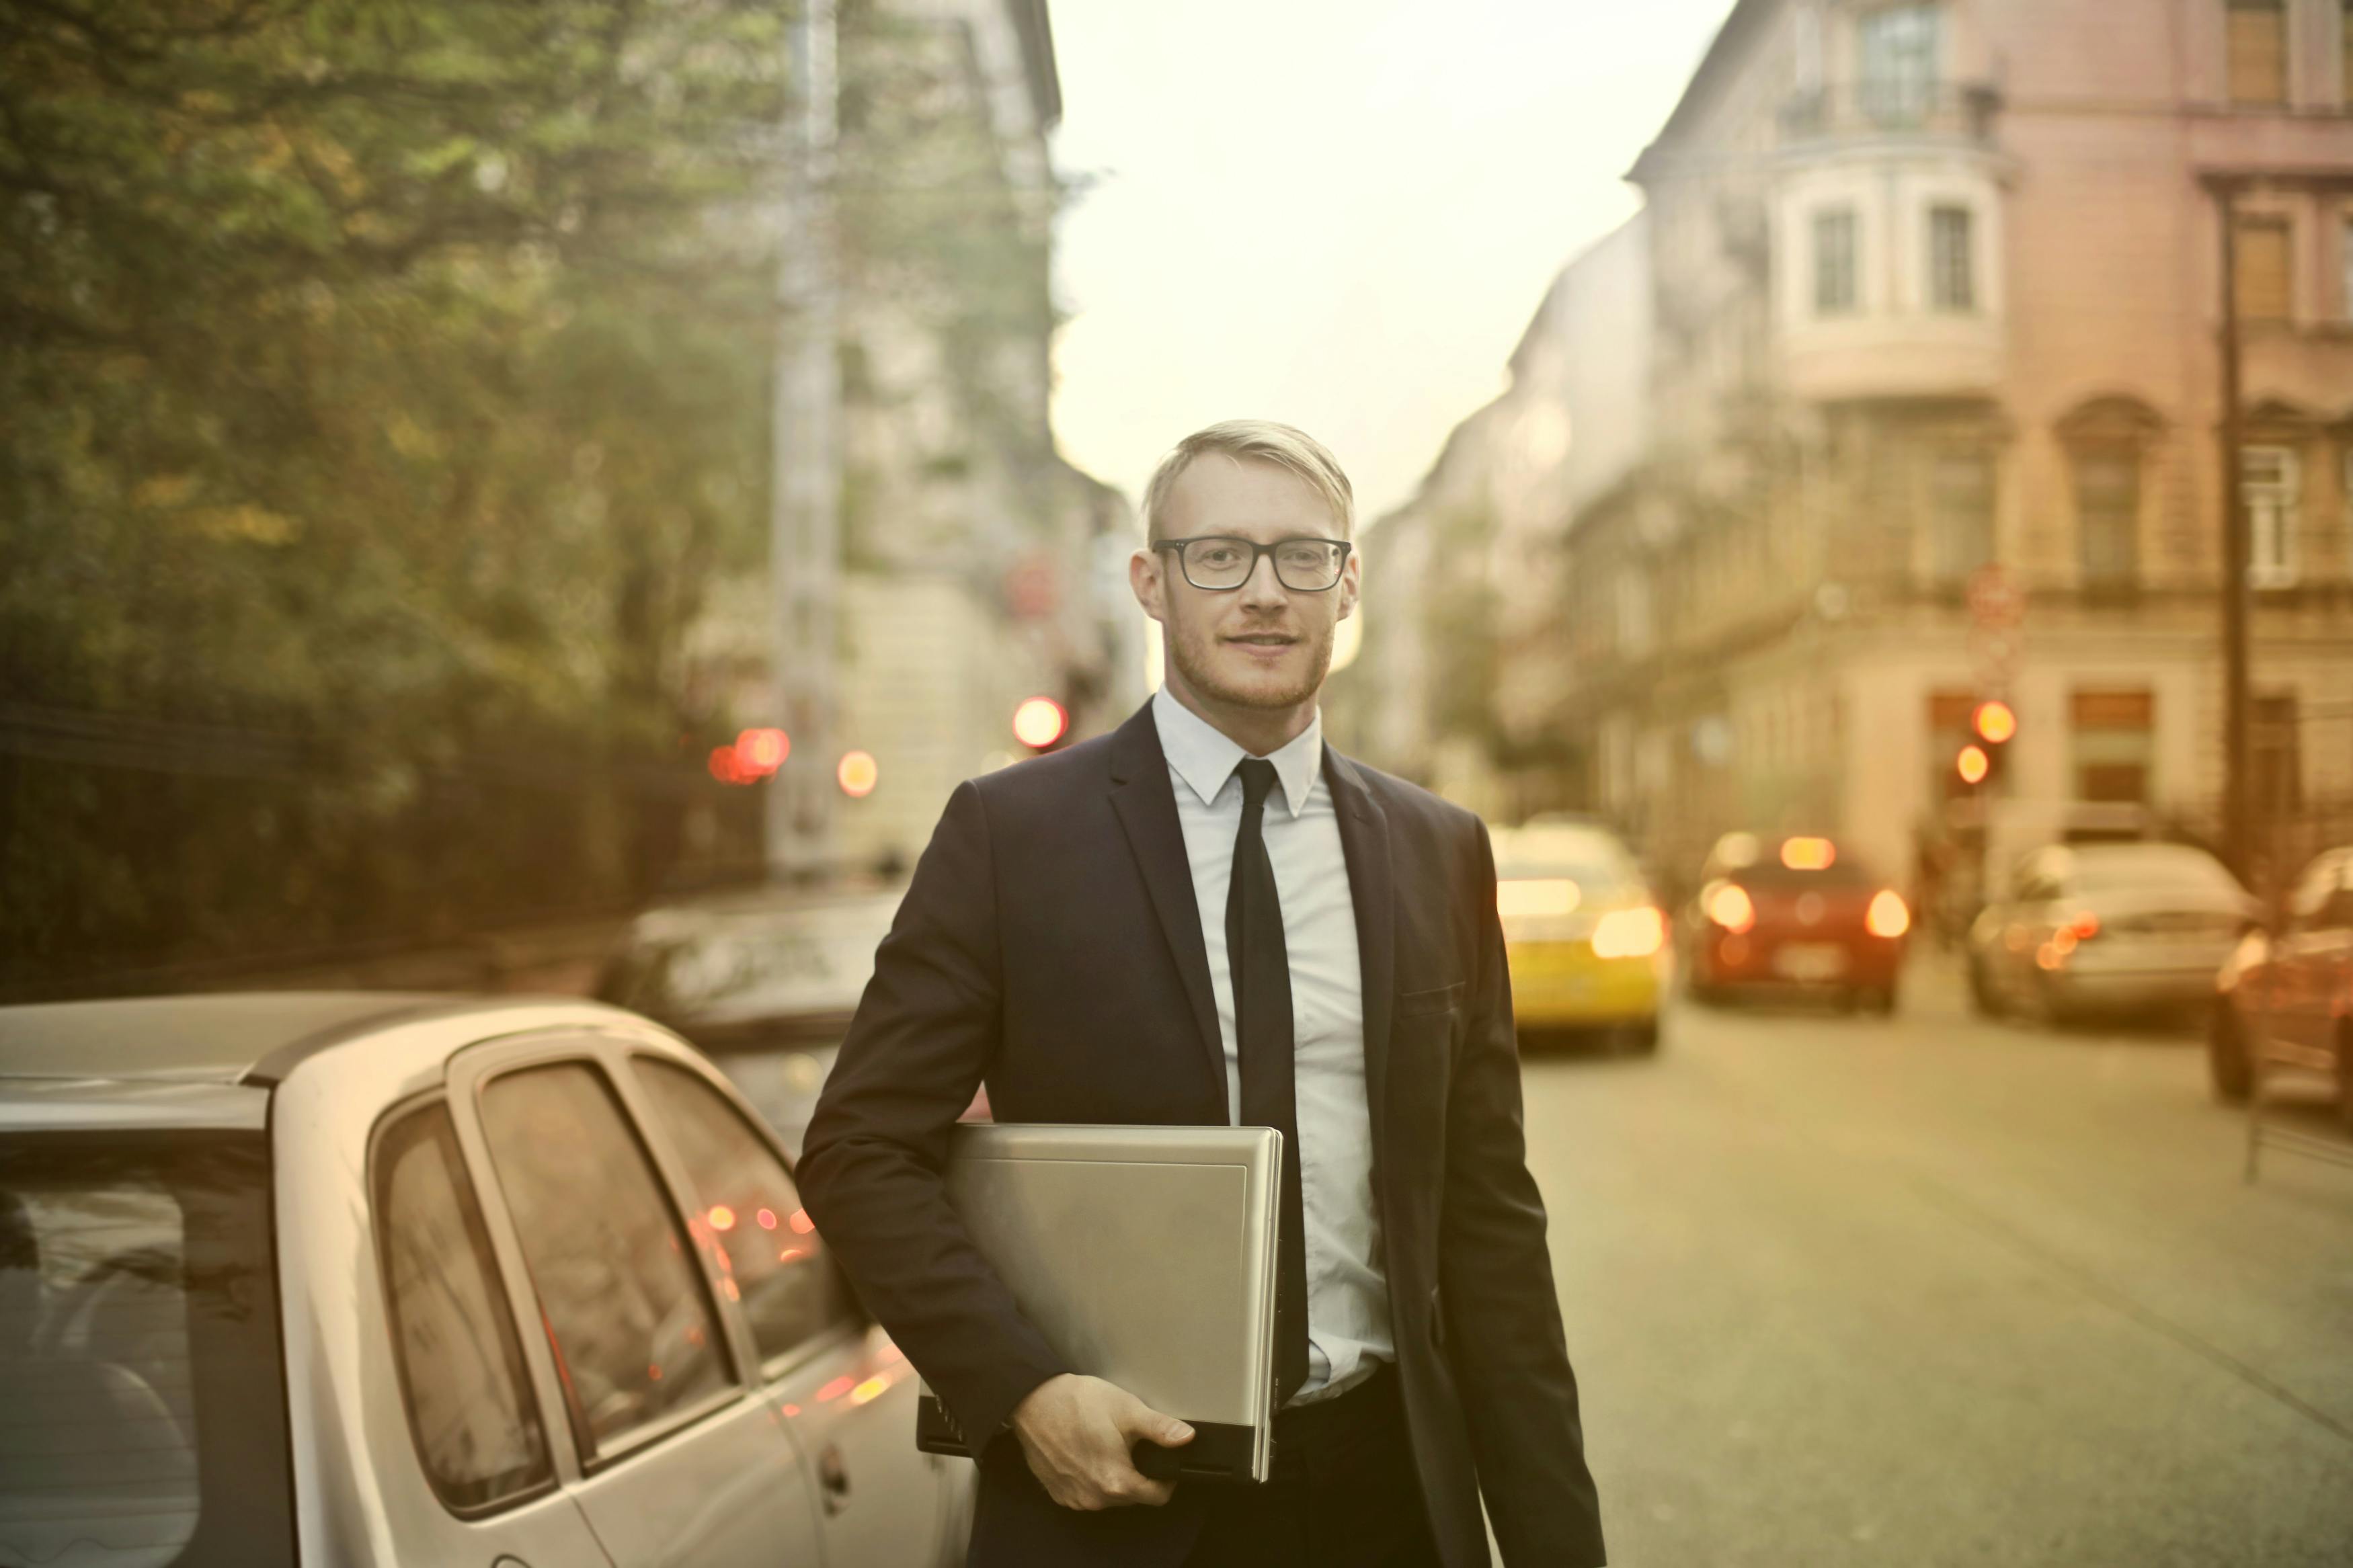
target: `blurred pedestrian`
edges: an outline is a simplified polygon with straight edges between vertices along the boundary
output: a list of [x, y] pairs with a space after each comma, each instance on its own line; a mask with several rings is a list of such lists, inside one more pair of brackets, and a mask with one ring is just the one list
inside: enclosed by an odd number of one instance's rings
[[[1488, 1562], [1482, 1498], [1511, 1568], [1593, 1568], [1604, 1553], [1537, 1190], [1525, 1166], [1519, 1071], [1491, 850], [1477, 817], [1324, 746], [1317, 702], [1338, 623], [1356, 608], [1360, 586], [1349, 482], [1324, 447], [1288, 426], [1231, 421], [1188, 437], [1151, 479], [1131, 585], [1164, 634], [1167, 676], [1159, 693], [1113, 733], [960, 785], [923, 855], [812, 1121], [801, 1170], [805, 1202], [868, 1303], [983, 1452], [971, 1563], [1016, 1568], [1068, 1564], [1465, 1568]], [[958, 1224], [941, 1183], [949, 1131], [982, 1081], [1003, 1121], [1271, 1125], [1283, 1132], [1274, 1473], [1263, 1486], [1154, 1482], [1130, 1462], [1135, 1440], [1181, 1447], [1190, 1429], [1105, 1381], [1077, 1374], [1040, 1337]]]

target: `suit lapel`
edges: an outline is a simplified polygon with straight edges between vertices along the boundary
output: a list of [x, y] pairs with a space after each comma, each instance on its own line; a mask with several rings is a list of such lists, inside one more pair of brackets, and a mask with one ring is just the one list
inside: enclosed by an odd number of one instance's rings
[[1139, 868], [1189, 999], [1221, 1120], [1229, 1120], [1225, 1056], [1193, 879], [1166, 762], [1149, 701], [1115, 733], [1112, 752], [1112, 801]]
[[1349, 880], [1360, 955], [1361, 993], [1368, 1106], [1376, 1156], [1384, 1146], [1395, 959], [1394, 882], [1391, 848], [1386, 816], [1351, 763], [1326, 744], [1324, 771], [1334, 798]]

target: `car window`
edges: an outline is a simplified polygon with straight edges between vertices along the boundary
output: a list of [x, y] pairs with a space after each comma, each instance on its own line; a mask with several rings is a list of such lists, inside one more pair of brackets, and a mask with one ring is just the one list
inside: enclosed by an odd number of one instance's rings
[[648, 1157], [600, 1071], [583, 1062], [510, 1072], [491, 1081], [482, 1097], [482, 1122], [504, 1195], [592, 1454], [610, 1451], [632, 1434], [726, 1387], [731, 1379], [712, 1308], [681, 1229]]
[[690, 1173], [700, 1204], [696, 1224], [707, 1226], [726, 1266], [723, 1289], [741, 1301], [764, 1362], [790, 1352], [831, 1329], [856, 1320], [855, 1304], [801, 1204], [784, 1165], [728, 1100], [695, 1074], [674, 1065], [640, 1058], [636, 1070]]
[[2180, 845], [2139, 844], [2084, 847], [2071, 851], [2072, 868], [2078, 883], [2085, 891], [2178, 889], [2237, 894], [2241, 886], [2217, 859], [2201, 850]]
[[446, 1106], [437, 1104], [408, 1114], [387, 1129], [377, 1148], [375, 1169], [378, 1244], [396, 1357], [418, 1458], [437, 1493], [456, 1510], [476, 1512], [551, 1483], [550, 1453], [481, 1215]]
[[2345, 868], [2333, 857], [2325, 857], [2307, 867], [2292, 889], [2287, 900], [2287, 913], [2294, 927], [2310, 930], [2326, 929], [2332, 924], [2344, 922], [2341, 913], [2334, 922], [2328, 917], [2338, 912], [2330, 907], [2338, 900]]
[[292, 1500], [270, 1226], [270, 1184], [266, 1142], [257, 1134], [17, 1134], [0, 1138], [0, 1563], [140, 1564], [144, 1568], [280, 1568], [293, 1562]]

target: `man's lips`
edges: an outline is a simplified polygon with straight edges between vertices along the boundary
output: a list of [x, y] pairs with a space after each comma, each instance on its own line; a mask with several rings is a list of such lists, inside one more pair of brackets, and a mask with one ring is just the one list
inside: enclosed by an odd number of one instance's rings
[[1292, 646], [1299, 639], [1288, 634], [1260, 633], [1229, 636], [1220, 639], [1229, 643], [1255, 647], [1278, 648]]

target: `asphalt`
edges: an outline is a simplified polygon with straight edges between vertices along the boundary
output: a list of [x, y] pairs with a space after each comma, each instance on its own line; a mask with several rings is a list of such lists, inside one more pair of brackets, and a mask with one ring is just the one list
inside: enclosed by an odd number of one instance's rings
[[[2267, 1150], [2258, 1181], [2245, 1181], [2246, 1115], [2211, 1100], [2196, 1037], [2109, 1030], [2041, 1032], [1969, 1017], [1950, 971], [1920, 963], [1900, 1014], [1887, 1021], [1799, 1008], [1673, 1011], [1657, 1059], [1535, 1057], [1525, 1068], [1532, 1163], [1552, 1214], [1553, 1253], [1614, 1563], [1623, 1568], [1810, 1568], [1843, 1563], [1932, 1568], [2291, 1568], [2353, 1563], [2353, 1170]], [[2291, 1125], [2335, 1137], [2328, 1113], [2309, 1104], [2284, 1112]]]

